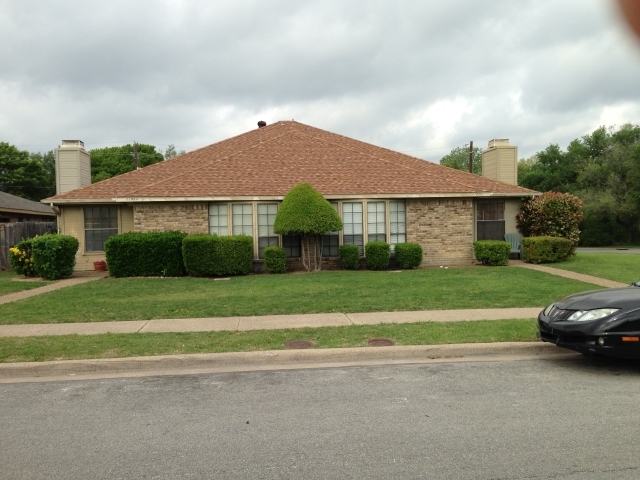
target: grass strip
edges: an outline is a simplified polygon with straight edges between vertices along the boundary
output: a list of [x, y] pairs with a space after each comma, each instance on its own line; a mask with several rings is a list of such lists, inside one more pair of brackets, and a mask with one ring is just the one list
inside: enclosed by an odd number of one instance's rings
[[572, 293], [600, 288], [594, 285], [522, 268], [473, 266], [457, 268], [431, 268], [397, 272], [355, 271], [320, 272], [311, 274], [255, 275], [234, 277], [227, 281], [216, 281], [206, 278], [108, 278], [69, 287], [0, 306], [0, 324], [64, 323], [138, 320], [291, 314], [375, 312], [384, 311], [408, 311], [450, 309], [540, 307]]
[[19, 277], [17, 274], [11, 271], [0, 271], [0, 296], [22, 291], [29, 290], [47, 285], [52, 282], [36, 281], [16, 281]]
[[640, 279], [640, 254], [593, 253], [584, 253], [580, 252], [563, 262], [551, 264], [547, 265], [556, 268], [594, 276], [624, 283], [630, 283]]
[[0, 338], [0, 362], [25, 362], [59, 360], [108, 358], [200, 353], [240, 352], [285, 349], [284, 343], [291, 340], [308, 340], [314, 343], [314, 348], [338, 348], [367, 346], [367, 340], [373, 338], [390, 338], [398, 345], [423, 345], [471, 343], [510, 342], [515, 341], [526, 342], [535, 341], [537, 328], [534, 320], [513, 319], [509, 320], [440, 323], [435, 322], [404, 324], [388, 324], [353, 326], [250, 331], [242, 332], [233, 331], [211, 332], [108, 334], [86, 336], [76, 335], [32, 337], [10, 337]]

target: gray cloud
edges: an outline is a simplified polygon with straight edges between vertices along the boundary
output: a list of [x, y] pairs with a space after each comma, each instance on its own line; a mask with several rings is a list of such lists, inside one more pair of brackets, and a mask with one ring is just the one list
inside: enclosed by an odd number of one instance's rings
[[0, 0], [0, 28], [6, 41], [0, 42], [0, 127], [4, 140], [33, 150], [54, 148], [61, 138], [82, 138], [89, 147], [137, 141], [193, 149], [251, 129], [258, 120], [295, 119], [305, 123], [433, 160], [472, 139], [480, 146], [493, 137], [507, 137], [520, 146], [520, 156], [528, 156], [554, 142], [563, 145], [605, 123], [639, 122], [640, 98], [636, 84], [640, 68], [640, 56], [625, 36], [609, 1], [547, 0], [514, 2], [506, 0], [388, 1], [354, 2], [245, 1], [231, 2], [191, 1], [22, 1]]

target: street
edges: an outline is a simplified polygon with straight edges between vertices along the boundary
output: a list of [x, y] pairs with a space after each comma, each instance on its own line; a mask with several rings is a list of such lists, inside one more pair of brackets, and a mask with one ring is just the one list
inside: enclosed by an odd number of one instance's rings
[[578, 354], [522, 361], [467, 361], [404, 365], [331, 368], [32, 383], [0, 384], [0, 478], [5, 479], [56, 479], [305, 478], [552, 479], [637, 479], [640, 475], [638, 448], [640, 441], [640, 364], [582, 357]]

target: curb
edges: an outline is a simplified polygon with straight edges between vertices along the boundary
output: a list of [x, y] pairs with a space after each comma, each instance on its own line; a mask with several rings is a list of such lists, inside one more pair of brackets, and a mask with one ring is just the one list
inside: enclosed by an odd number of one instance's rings
[[505, 342], [495, 343], [429, 345], [382, 347], [341, 348], [310, 350], [288, 350], [202, 354], [173, 355], [108, 359], [77, 360], [13, 363], [0, 364], [0, 383], [72, 380], [140, 376], [172, 375], [202, 373], [332, 367], [343, 366], [464, 361], [482, 361], [504, 359], [529, 359], [544, 356], [576, 355], [553, 345], [540, 342]]

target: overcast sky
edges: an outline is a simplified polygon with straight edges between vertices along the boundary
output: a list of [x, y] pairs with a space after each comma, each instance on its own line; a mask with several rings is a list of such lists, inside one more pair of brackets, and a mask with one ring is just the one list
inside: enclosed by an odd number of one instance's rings
[[640, 43], [625, 29], [611, 0], [529, 0], [303, 1], [299, 0], [223, 1], [144, 1], [0, 0], [0, 139], [30, 151], [46, 151], [57, 147], [61, 139], [81, 139], [89, 149], [134, 142], [154, 144], [163, 151], [169, 143], [189, 151], [256, 128], [257, 121], [292, 120], [435, 161], [454, 147], [472, 141], [485, 149], [491, 138], [506, 138], [519, 147], [519, 157], [527, 157], [555, 142], [565, 148], [568, 142], [603, 125], [640, 124]]

